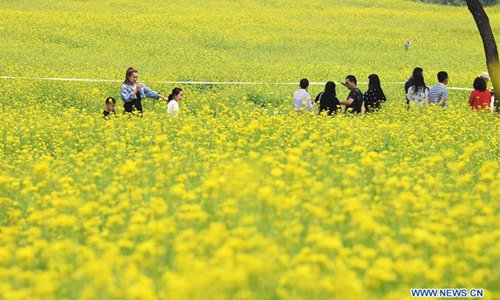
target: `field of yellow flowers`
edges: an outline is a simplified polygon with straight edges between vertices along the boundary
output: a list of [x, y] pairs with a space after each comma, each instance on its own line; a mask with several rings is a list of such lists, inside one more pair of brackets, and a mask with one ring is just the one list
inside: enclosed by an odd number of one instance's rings
[[[448, 109], [406, 110], [402, 86], [383, 84], [389, 99], [380, 112], [360, 117], [339, 115], [333, 118], [292, 111], [290, 98], [296, 86], [210, 86], [183, 85], [186, 94], [179, 118], [168, 118], [163, 103], [146, 100], [144, 117], [124, 116], [120, 101], [117, 116], [106, 121], [101, 118], [106, 96], [118, 97], [119, 83], [36, 81], [21, 79], [0, 79], [0, 161], [0, 299], [410, 299], [410, 288], [485, 288], [487, 299], [500, 299], [499, 152], [500, 123], [497, 114], [470, 111], [466, 104], [468, 92], [452, 91]], [[295, 1], [145, 1], [137, 3], [122, 1], [28, 1], [0, 1], [0, 35], [5, 42], [0, 55], [0, 76], [101, 78], [121, 80], [128, 65], [136, 66], [149, 86], [166, 94], [175, 86], [154, 82], [163, 80], [296, 81], [305, 76], [312, 81], [340, 80], [352, 72], [363, 82], [370, 73], [378, 73], [383, 82], [406, 80], [414, 66], [424, 66], [428, 86], [435, 83], [435, 73], [443, 68], [450, 73], [451, 85], [467, 87], [484, 69], [482, 44], [466, 8], [441, 7], [406, 1], [375, 0]], [[402, 49], [406, 38], [417, 39], [408, 54]], [[492, 20], [500, 18], [499, 6], [487, 9]], [[338, 86], [339, 98], [344, 98], [348, 91]], [[500, 32], [500, 23], [492, 22], [495, 33]], [[313, 96], [323, 87], [311, 86]]]

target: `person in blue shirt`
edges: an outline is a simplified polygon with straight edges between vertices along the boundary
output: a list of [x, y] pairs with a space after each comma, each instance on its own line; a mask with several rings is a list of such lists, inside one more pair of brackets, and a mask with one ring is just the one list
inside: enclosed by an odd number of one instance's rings
[[120, 94], [121, 97], [124, 102], [124, 108], [125, 112], [133, 113], [135, 107], [138, 112], [142, 114], [142, 105], [141, 100], [147, 98], [157, 99], [161, 98], [167, 101], [167, 98], [159, 93], [149, 88], [144, 84], [138, 82], [138, 72], [134, 67], [129, 67], [126, 72], [125, 80], [121, 87]]

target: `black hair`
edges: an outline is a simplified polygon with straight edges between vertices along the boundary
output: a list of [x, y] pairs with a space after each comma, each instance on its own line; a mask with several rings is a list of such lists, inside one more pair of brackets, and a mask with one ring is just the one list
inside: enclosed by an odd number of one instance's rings
[[317, 98], [317, 101], [319, 101], [319, 106], [320, 112], [326, 111], [328, 116], [329, 115], [333, 115], [332, 114], [337, 112], [338, 108], [340, 105], [338, 98], [336, 96], [336, 84], [332, 81], [328, 81], [325, 86], [324, 92], [319, 94]]
[[300, 80], [300, 87], [303, 89], [307, 89], [309, 87], [309, 83], [308, 79], [303, 78], [305, 79]]
[[447, 79], [448, 79], [448, 73], [444, 71], [442, 71], [437, 74], [438, 81], [441, 83]]
[[336, 96], [336, 84], [332, 81], [328, 81], [325, 86], [324, 93], [324, 95], [329, 96]]
[[377, 98], [377, 100], [381, 100], [386, 98], [382, 88], [381, 85], [379, 77], [377, 74], [372, 74], [368, 76], [369, 82], [368, 88], [374, 92]]
[[170, 101], [174, 99], [174, 96], [176, 96], [182, 92], [183, 90], [181, 88], [177, 87], [173, 89], [172, 92], [168, 97], [168, 101]]
[[486, 80], [482, 77], [477, 77], [474, 81], [473, 86], [475, 90], [481, 91], [485, 91], [487, 88], [487, 84]]
[[379, 90], [381, 89], [381, 85], [380, 80], [377, 74], [372, 74], [368, 77], [369, 81], [369, 89]]
[[116, 102], [115, 98], [112, 97], [108, 97], [105, 102], [106, 105], [112, 103], [116, 103]]
[[415, 67], [417, 68], [414, 68], [413, 72], [413, 76], [416, 76], [417, 74], [421, 74], [423, 73], [423, 69], [419, 67]]
[[413, 78], [414, 86], [414, 91], [417, 92], [421, 90], [421, 91], [425, 91], [425, 89], [427, 89], [424, 78], [422, 74], [415, 74], [417, 75]]
[[354, 82], [357, 86], [357, 80], [355, 76], [353, 75], [348, 75], [347, 77], [346, 75], [346, 79], [352, 82]]

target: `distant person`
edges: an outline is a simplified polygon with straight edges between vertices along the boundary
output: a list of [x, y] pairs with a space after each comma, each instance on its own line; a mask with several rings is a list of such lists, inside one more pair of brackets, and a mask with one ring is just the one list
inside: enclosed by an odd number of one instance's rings
[[115, 106], [116, 108], [116, 100], [112, 97], [108, 97], [105, 101], [106, 108], [103, 112], [103, 116], [104, 118], [108, 118], [112, 115], [116, 115]]
[[339, 103], [345, 106], [345, 113], [365, 114], [365, 107], [363, 99], [363, 94], [357, 86], [357, 81], [356, 77], [352, 75], [347, 75], [345, 83], [342, 84], [349, 89], [350, 93], [345, 101], [342, 101]]
[[489, 109], [491, 102], [491, 94], [489, 90], [487, 90], [487, 84], [483, 77], [477, 77], [475, 80], [473, 85], [474, 89], [471, 94], [469, 100], [469, 104], [473, 110], [484, 109]]
[[448, 96], [448, 90], [446, 86], [449, 82], [449, 78], [448, 73], [444, 71], [440, 71], [437, 76], [439, 83], [431, 87], [429, 91], [429, 103], [434, 104], [436, 104], [445, 107], [447, 106]]
[[135, 109], [142, 114], [143, 110], [141, 100], [147, 98], [157, 99], [161, 98], [165, 100], [168, 99], [159, 93], [149, 88], [144, 84], [138, 82], [138, 71], [132, 67], [129, 67], [126, 72], [124, 83], [122, 84], [120, 93], [121, 97], [124, 102], [124, 108], [125, 112], [132, 113]]
[[167, 113], [171, 116], [174, 117], [178, 117], [180, 108], [179, 106], [179, 102], [182, 101], [184, 94], [182, 89], [177, 87], [173, 89], [171, 94], [168, 97]]
[[[495, 105], [498, 105], [498, 103], [495, 103], [495, 99], [493, 87], [490, 91], [491, 97], [490, 108], [493, 113], [495, 110]], [[491, 80], [491, 79], [488, 72], [483, 72], [481, 76], [481, 78], [485, 80], [488, 88], [488, 84]]]
[[385, 95], [381, 86], [380, 80], [377, 74], [372, 74], [368, 77], [369, 81], [368, 89], [364, 94], [363, 98], [365, 105], [366, 110], [369, 111], [379, 110], [381, 107], [381, 103], [387, 100]]
[[423, 107], [428, 101], [429, 94], [429, 90], [425, 83], [424, 78], [422, 74], [416, 74], [412, 80], [413, 85], [409, 87], [407, 94], [407, 101], [408, 105], [413, 104], [419, 107]]
[[423, 77], [423, 69], [419, 67], [416, 67], [413, 71], [412, 75], [409, 79], [405, 84], [405, 93], [407, 94], [410, 87], [415, 85], [414, 80], [415, 76], [418, 74], [422, 75]]
[[488, 83], [492, 80], [491, 79], [488, 72], [483, 72], [480, 77]]
[[405, 43], [405, 50], [408, 51], [409, 51], [411, 44], [410, 40], [407, 40]]
[[300, 89], [295, 92], [293, 96], [293, 100], [295, 108], [298, 110], [302, 110], [304, 109], [310, 111], [312, 110], [312, 103], [311, 98], [308, 92], [309, 83], [308, 79], [302, 79], [300, 82]]
[[317, 114], [320, 114], [325, 111], [327, 115], [331, 115], [335, 113], [339, 110], [340, 106], [340, 102], [336, 96], [336, 85], [333, 81], [326, 82], [325, 88], [323, 92], [319, 93], [315, 99], [315, 102], [319, 104], [318, 107]]

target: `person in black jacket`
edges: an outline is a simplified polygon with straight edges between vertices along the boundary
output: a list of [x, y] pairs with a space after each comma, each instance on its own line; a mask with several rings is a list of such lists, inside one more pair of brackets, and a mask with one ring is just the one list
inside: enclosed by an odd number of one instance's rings
[[372, 74], [368, 77], [369, 79], [369, 85], [367, 90], [364, 95], [364, 100], [367, 111], [372, 111], [381, 109], [381, 102], [385, 102], [387, 100], [385, 95], [381, 86], [380, 80], [377, 74]]
[[322, 114], [320, 113], [325, 112], [329, 115], [337, 113], [340, 108], [340, 103], [336, 95], [336, 86], [334, 82], [328, 81], [325, 86], [324, 92], [319, 93], [315, 99], [315, 102], [318, 103], [319, 102], [317, 114]]

